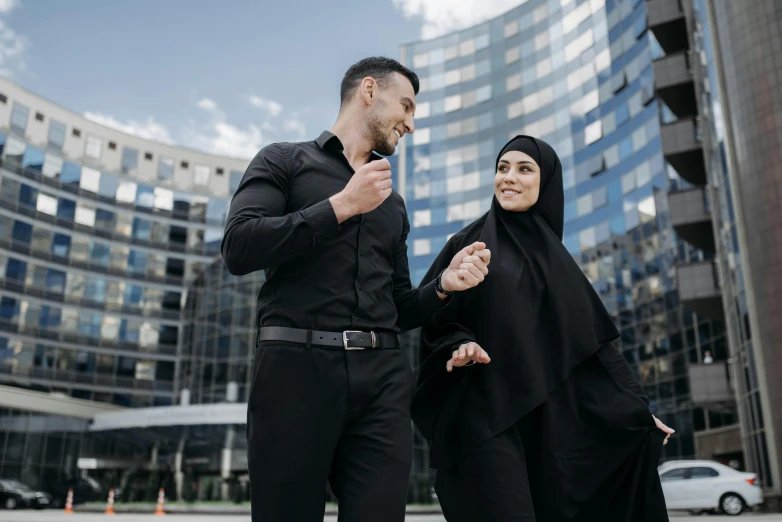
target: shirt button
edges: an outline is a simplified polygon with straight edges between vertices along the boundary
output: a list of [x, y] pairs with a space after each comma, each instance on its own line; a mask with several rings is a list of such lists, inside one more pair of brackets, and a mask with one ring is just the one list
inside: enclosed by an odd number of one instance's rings
[[332, 234], [328, 233], [327, 232], [326, 237], [331, 237], [331, 235]]
[[360, 251], [360, 256], [363, 256], [363, 251]]
[[361, 289], [361, 284], [359, 283], [357, 283], [357, 288]]

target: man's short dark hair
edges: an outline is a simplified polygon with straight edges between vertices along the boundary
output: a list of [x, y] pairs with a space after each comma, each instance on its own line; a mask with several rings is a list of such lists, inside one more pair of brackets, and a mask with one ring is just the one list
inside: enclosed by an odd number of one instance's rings
[[340, 90], [341, 104], [345, 104], [350, 99], [353, 92], [361, 81], [367, 77], [371, 77], [375, 79], [381, 87], [386, 85], [392, 78], [395, 73], [399, 73], [407, 78], [413, 86], [414, 93], [418, 95], [419, 87], [419, 78], [414, 72], [395, 60], [384, 57], [370, 57], [361, 60], [350, 67], [345, 74], [342, 81]]

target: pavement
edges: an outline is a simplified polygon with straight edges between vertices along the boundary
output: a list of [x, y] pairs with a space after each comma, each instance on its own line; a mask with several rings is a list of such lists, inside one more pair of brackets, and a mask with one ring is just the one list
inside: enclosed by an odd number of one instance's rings
[[[111, 520], [121, 522], [160, 522], [160, 518], [154, 515], [128, 514], [118, 514], [109, 518], [105, 514], [77, 512], [66, 516], [61, 510], [46, 510], [44, 511], [0, 511], [0, 522], [95, 522]], [[224, 515], [217, 517], [213, 515], [171, 515], [176, 522], [213, 522], [218, 519], [222, 522], [250, 522], [249, 516]], [[735, 520], [734, 517], [719, 516], [693, 517], [685, 515], [671, 515], [671, 522], [688, 522], [724, 520]], [[741, 517], [752, 522], [782, 522], [782, 514], [746, 514]], [[406, 518], [406, 522], [446, 522], [442, 515], [410, 515]], [[336, 516], [327, 516], [323, 522], [337, 522]]]

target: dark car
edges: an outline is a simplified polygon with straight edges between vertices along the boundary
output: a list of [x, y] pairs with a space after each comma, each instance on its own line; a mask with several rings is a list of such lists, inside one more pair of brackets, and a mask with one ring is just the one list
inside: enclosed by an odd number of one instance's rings
[[42, 509], [48, 507], [51, 501], [51, 496], [41, 491], [37, 491], [22, 483], [15, 480], [5, 479], [0, 479], [0, 505], [7, 509], [28, 508]]
[[52, 506], [56, 508], [61, 508], [65, 506], [69, 490], [73, 489], [73, 505], [82, 504], [88, 502], [102, 501], [106, 500], [100, 485], [96, 480], [90, 477], [84, 477], [82, 478], [67, 480], [55, 486], [52, 490]]

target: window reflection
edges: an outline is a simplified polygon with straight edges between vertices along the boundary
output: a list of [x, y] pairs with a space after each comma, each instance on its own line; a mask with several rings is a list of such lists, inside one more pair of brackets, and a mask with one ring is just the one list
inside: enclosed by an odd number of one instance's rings
[[113, 200], [116, 198], [117, 192], [120, 184], [119, 179], [116, 175], [104, 172], [105, 173], [101, 173], [98, 189], [98, 194], [103, 197]]
[[14, 101], [11, 117], [11, 129], [22, 134], [26, 133], [26, 128], [29, 117], [29, 108]]
[[82, 170], [81, 177], [79, 184], [80, 188], [89, 192], [98, 193], [100, 184], [100, 179], [101, 175], [99, 171], [91, 168], [84, 167]]
[[143, 208], [151, 209], [154, 207], [155, 199], [155, 191], [154, 187], [149, 186], [140, 184], [137, 185], [136, 200], [136, 205]]
[[211, 167], [204, 165], [196, 164], [194, 168], [194, 183], [197, 185], [207, 185], [209, 181], [209, 177], [211, 173]]
[[117, 202], [122, 203], [127, 203], [131, 204], [135, 202], [136, 198], [136, 193], [137, 187], [135, 183], [131, 182], [120, 182], [116, 194], [116, 198]]
[[138, 151], [134, 149], [126, 147], [123, 147], [122, 155], [121, 160], [121, 172], [124, 174], [132, 174], [137, 171], [138, 163]]
[[62, 171], [60, 177], [61, 183], [67, 185], [78, 186], [80, 182], [81, 174], [81, 167], [75, 164], [69, 162], [65, 162], [62, 167]]
[[63, 166], [63, 162], [62, 158], [57, 157], [51, 154], [47, 154], [44, 160], [42, 170], [42, 174], [48, 178], [57, 179], [59, 178], [62, 171]]
[[22, 167], [41, 172], [44, 161], [44, 152], [41, 150], [28, 145], [23, 155], [22, 163]]
[[64, 144], [66, 132], [66, 125], [53, 119], [50, 119], [47, 142], [50, 147], [61, 150]]
[[174, 171], [175, 160], [172, 158], [160, 156], [158, 163], [158, 167], [157, 176], [159, 180], [165, 181], [169, 180], [173, 177]]
[[164, 188], [156, 187], [154, 191], [154, 206], [156, 210], [169, 211], [173, 210], [174, 202], [174, 198], [173, 191]]
[[103, 144], [103, 140], [95, 136], [88, 135], [86, 140], [85, 147], [85, 156], [95, 159], [100, 159], [102, 151]]

